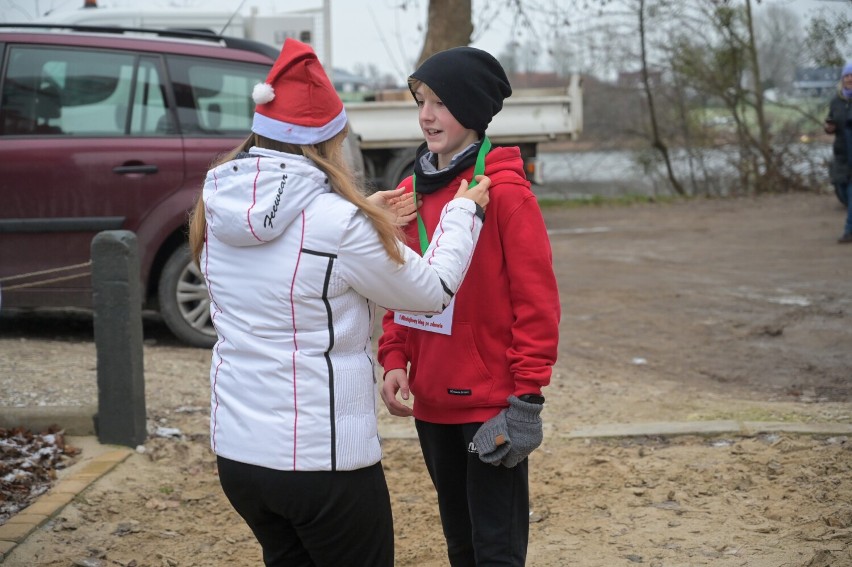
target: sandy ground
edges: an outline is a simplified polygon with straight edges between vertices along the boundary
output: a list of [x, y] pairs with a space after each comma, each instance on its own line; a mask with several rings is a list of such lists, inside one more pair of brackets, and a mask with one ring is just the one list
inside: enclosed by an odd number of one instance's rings
[[[852, 565], [852, 441], [844, 436], [782, 434], [574, 439], [568, 433], [594, 424], [718, 420], [849, 424], [852, 414], [852, 245], [836, 245], [844, 216], [833, 196], [784, 195], [747, 199], [613, 207], [545, 209], [564, 310], [559, 359], [547, 394], [545, 443], [531, 457], [531, 566], [609, 567], [622, 565], [677, 566], [822, 567]], [[221, 494], [207, 440], [208, 352], [179, 346], [156, 320], [146, 320], [145, 373], [150, 436], [143, 449], [96, 483], [11, 553], [3, 567], [260, 565], [259, 545]], [[0, 388], [5, 405], [68, 405], [96, 403], [96, 356], [87, 317], [7, 316], [0, 318]], [[447, 565], [434, 496], [409, 422], [391, 417], [382, 407], [380, 422], [387, 434], [384, 463], [394, 506], [397, 566]], [[156, 436], [157, 427], [163, 434], [177, 428], [179, 437]]]

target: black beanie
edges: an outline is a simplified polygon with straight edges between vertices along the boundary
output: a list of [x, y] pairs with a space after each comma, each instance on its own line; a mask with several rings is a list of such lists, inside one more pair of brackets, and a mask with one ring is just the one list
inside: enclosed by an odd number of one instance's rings
[[470, 47], [456, 47], [432, 55], [410, 76], [409, 85], [411, 90], [411, 78], [421, 81], [437, 95], [453, 116], [461, 125], [482, 135], [493, 117], [502, 109], [503, 100], [511, 95], [512, 90], [505, 72], [497, 59], [485, 51]]

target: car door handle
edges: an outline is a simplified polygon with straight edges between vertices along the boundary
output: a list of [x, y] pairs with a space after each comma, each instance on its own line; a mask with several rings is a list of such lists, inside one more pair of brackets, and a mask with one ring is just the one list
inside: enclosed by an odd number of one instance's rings
[[158, 172], [158, 166], [154, 165], [124, 165], [120, 166], [113, 167], [113, 172], [120, 175], [133, 174], [154, 174]]

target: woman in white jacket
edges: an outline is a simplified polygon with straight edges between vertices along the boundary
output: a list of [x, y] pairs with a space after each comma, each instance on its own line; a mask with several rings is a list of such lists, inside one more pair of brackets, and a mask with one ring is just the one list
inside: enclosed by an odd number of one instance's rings
[[310, 47], [288, 38], [265, 84], [254, 87], [256, 107], [251, 136], [210, 170], [190, 223], [190, 245], [206, 278], [218, 340], [213, 349], [211, 367], [211, 442], [224, 492], [260, 542], [266, 566], [393, 566], [393, 527], [389, 496], [382, 468], [371, 336], [376, 305], [423, 316], [442, 312], [460, 286], [481, 229], [490, 181], [484, 177], [469, 191], [466, 182], [448, 205], [423, 258], [401, 244], [394, 218], [381, 205], [382, 197], [367, 199], [355, 183], [342, 154], [348, 124], [343, 106]]

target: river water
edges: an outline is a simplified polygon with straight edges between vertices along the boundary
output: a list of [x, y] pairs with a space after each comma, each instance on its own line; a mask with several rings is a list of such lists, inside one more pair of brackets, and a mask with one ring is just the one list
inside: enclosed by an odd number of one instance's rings
[[[602, 150], [596, 151], [543, 152], [538, 155], [538, 166], [543, 182], [533, 188], [540, 198], [568, 198], [615, 197], [629, 195], [654, 196], [664, 196], [672, 194], [662, 161], [658, 161], [654, 151]], [[732, 183], [736, 183], [736, 170], [733, 164], [736, 158], [736, 147], [704, 150], [701, 164], [693, 160], [691, 169], [689, 155], [680, 149], [671, 151], [673, 168], [677, 177], [684, 186], [690, 187], [690, 172], [695, 171], [697, 177], [706, 177], [711, 193], [725, 194], [726, 188]], [[793, 147], [795, 171], [813, 176], [816, 183], [829, 184], [827, 162], [831, 157], [831, 145], [824, 143], [809, 143]]]

